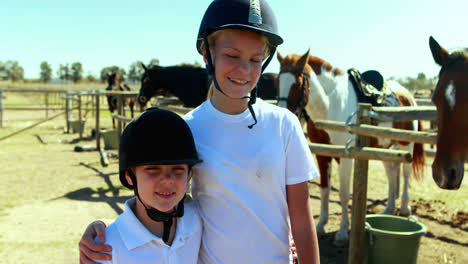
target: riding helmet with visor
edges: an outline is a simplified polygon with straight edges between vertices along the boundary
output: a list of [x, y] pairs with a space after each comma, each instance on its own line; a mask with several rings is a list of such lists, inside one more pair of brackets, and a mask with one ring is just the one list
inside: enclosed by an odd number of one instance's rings
[[[215, 88], [228, 97], [222, 90], [219, 85], [214, 74], [215, 66], [212, 61], [211, 54], [209, 49], [208, 36], [216, 31], [226, 29], [238, 29], [247, 30], [259, 33], [267, 37], [269, 46], [269, 55], [262, 67], [262, 73], [272, 59], [277, 46], [283, 43], [283, 39], [279, 36], [276, 18], [269, 4], [264, 0], [214, 0], [207, 9], [203, 17], [199, 30], [197, 38], [196, 47], [199, 53], [203, 55], [203, 45], [207, 56], [207, 71], [213, 75], [213, 80]], [[255, 123], [248, 128], [252, 128], [257, 122], [252, 106], [256, 100], [257, 87], [255, 87], [251, 94], [248, 104], [249, 110], [255, 122]], [[244, 99], [249, 97], [243, 97], [235, 99]]]

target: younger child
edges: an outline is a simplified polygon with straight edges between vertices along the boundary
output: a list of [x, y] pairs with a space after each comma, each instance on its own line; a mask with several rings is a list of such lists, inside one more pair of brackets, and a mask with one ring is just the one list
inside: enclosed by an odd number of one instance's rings
[[112, 261], [100, 261], [104, 263], [197, 263], [202, 231], [202, 224], [194, 203], [184, 204], [184, 200], [191, 169], [194, 164], [201, 162], [198, 156], [191, 131], [183, 119], [173, 112], [155, 108], [150, 108], [128, 124], [121, 137], [119, 152], [119, 175], [121, 183], [135, 192], [135, 197], [126, 201], [125, 210], [105, 231], [107, 244], [112, 245]]

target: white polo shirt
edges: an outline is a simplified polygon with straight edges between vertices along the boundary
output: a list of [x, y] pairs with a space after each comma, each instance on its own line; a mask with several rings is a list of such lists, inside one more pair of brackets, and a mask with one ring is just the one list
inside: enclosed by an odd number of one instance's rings
[[163, 263], [184, 264], [197, 263], [198, 259], [202, 230], [202, 224], [195, 203], [189, 203], [185, 204], [185, 208], [184, 216], [177, 219], [177, 225], [175, 237], [171, 246], [165, 244], [163, 240], [150, 232], [138, 219], [134, 214], [131, 208], [135, 208], [136, 199], [135, 197], [126, 201], [125, 206], [125, 210], [114, 222], [105, 229], [106, 235], [106, 243], [112, 246], [112, 261], [96, 261], [100, 263], [123, 263], [154, 264]]

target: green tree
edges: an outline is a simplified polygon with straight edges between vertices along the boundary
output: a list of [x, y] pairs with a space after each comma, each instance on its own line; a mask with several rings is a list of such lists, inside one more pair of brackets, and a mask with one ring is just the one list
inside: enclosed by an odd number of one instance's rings
[[417, 76], [417, 80], [420, 80], [425, 81], [426, 79], [426, 78], [425, 74], [421, 72], [421, 74], [420, 72]]
[[414, 92], [418, 90], [430, 90], [435, 88], [437, 82], [437, 78], [436, 77], [427, 79], [425, 74], [423, 73], [418, 73], [417, 77], [415, 78], [409, 77], [401, 78], [397, 79], [398, 82], [409, 90]]
[[6, 70], [4, 63], [0, 61], [0, 79], [2, 80], [7, 79], [7, 75]]
[[197, 61], [196, 60], [193, 64], [189, 63], [185, 63], [185, 62], [179, 64], [178, 66], [188, 66], [197, 67], [197, 68], [201, 67], [201, 64]]
[[5, 70], [7, 78], [8, 79], [12, 80], [14, 82], [24, 80], [24, 70], [19, 64], [17, 61], [13, 61], [9, 60], [11, 61], [6, 61], [6, 63], [4, 65]]
[[73, 62], [71, 66], [71, 79], [75, 84], [83, 79], [83, 71], [82, 64], [79, 62]]
[[159, 63], [159, 59], [156, 59], [154, 58], [150, 60], [148, 67], [155, 66], [159, 65], [160, 61]]
[[43, 82], [47, 82], [51, 80], [52, 78], [52, 70], [51, 65], [46, 61], [42, 61], [40, 65], [40, 80]]
[[128, 80], [132, 81], [136, 81], [136, 82], [140, 80], [142, 75], [143, 75], [144, 71], [143, 67], [141, 65], [142, 62], [140, 61], [136, 61], [130, 65], [129, 70], [127, 76]]
[[85, 78], [88, 82], [94, 82], [98, 79], [92, 74], [92, 72], [89, 71]]
[[62, 64], [60, 64], [57, 73], [58, 78], [62, 80], [71, 80], [71, 76], [69, 64], [68, 63], [64, 65]]
[[118, 73], [120, 76], [120, 81], [122, 81], [122, 83], [125, 79], [124, 77], [126, 73], [125, 70], [119, 67], [114, 65], [115, 66], [106, 67], [101, 70], [100, 77], [101, 82], [107, 82], [107, 81], [109, 74], [116, 73]]

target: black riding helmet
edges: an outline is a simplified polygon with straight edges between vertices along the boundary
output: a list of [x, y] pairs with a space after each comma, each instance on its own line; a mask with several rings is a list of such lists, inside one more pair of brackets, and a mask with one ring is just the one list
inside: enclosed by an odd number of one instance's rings
[[[206, 53], [208, 64], [206, 68], [209, 73], [213, 75], [213, 81], [217, 90], [226, 95], [219, 86], [214, 75], [215, 70], [211, 58], [207, 37], [214, 32], [223, 29], [239, 29], [253, 31], [265, 35], [268, 39], [270, 46], [270, 52], [268, 57], [262, 66], [262, 73], [273, 57], [275, 51], [277, 46], [283, 43], [283, 39], [279, 35], [277, 25], [276, 18], [271, 8], [265, 0], [214, 0], [207, 9], [204, 15], [199, 29], [196, 46], [199, 53], [203, 54], [201, 45], [203, 41]], [[252, 128], [257, 122], [252, 106], [256, 100], [257, 87], [255, 87], [252, 92], [249, 100], [248, 107], [254, 119], [255, 123], [248, 128]], [[244, 99], [249, 97], [237, 98]]]
[[283, 43], [283, 39], [279, 35], [277, 25], [276, 18], [271, 8], [265, 0], [214, 0], [210, 5], [206, 11], [203, 18], [199, 29], [196, 47], [199, 53], [203, 54], [201, 47], [201, 43], [205, 36], [207, 36], [218, 30], [230, 28], [235, 29], [244, 29], [260, 33], [264, 35], [269, 39], [269, 43], [275, 47]]
[[119, 174], [121, 183], [132, 190], [135, 187], [128, 183], [125, 177], [125, 171], [133, 167], [143, 165], [156, 165], [187, 164], [190, 166], [200, 162], [196, 149], [192, 133], [185, 121], [178, 115], [172, 112], [166, 110], [155, 108], [149, 108], [135, 119], [128, 124], [122, 133], [119, 148]]

